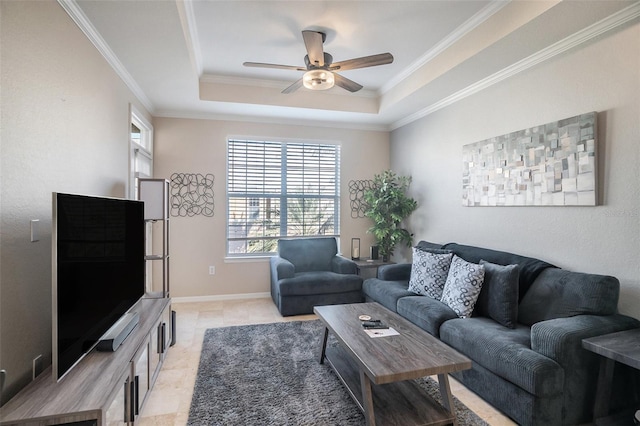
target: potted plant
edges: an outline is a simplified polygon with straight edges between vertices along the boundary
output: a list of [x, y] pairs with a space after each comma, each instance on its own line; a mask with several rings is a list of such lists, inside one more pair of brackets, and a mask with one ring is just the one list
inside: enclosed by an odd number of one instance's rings
[[411, 181], [410, 177], [396, 175], [393, 171], [389, 170], [374, 176], [371, 188], [364, 192], [365, 210], [365, 215], [373, 221], [373, 226], [367, 231], [373, 234], [376, 240], [380, 254], [384, 261], [388, 261], [398, 243], [404, 243], [409, 247], [412, 242], [412, 236], [407, 229], [401, 228], [401, 222], [411, 214], [417, 207], [417, 202], [412, 198], [407, 196], [406, 193]]

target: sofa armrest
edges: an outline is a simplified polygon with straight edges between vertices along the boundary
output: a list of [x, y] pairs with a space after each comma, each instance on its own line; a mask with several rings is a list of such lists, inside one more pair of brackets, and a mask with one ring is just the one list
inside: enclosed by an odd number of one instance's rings
[[295, 273], [295, 268], [293, 264], [289, 261], [281, 257], [277, 256], [270, 257], [270, 263], [272, 279], [273, 280], [277, 281], [281, 279], [294, 277]]
[[563, 366], [576, 366], [580, 364], [579, 359], [584, 356], [586, 350], [582, 348], [582, 339], [588, 338], [633, 328], [640, 326], [640, 322], [633, 318], [618, 314], [605, 316], [589, 315], [582, 315], [566, 318], [560, 318], [538, 322], [531, 327], [531, 346], [533, 350], [554, 360]]
[[393, 264], [380, 266], [378, 269], [378, 277], [380, 280], [393, 281], [409, 281], [411, 272], [411, 267], [412, 265], [408, 263], [402, 264]]
[[357, 266], [355, 262], [342, 256], [337, 255], [333, 257], [331, 266], [333, 272], [341, 274], [357, 274]]

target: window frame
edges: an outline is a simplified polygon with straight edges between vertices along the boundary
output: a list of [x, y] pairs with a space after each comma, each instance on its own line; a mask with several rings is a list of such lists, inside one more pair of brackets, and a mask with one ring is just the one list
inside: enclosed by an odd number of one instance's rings
[[[341, 198], [341, 167], [342, 161], [341, 144], [334, 141], [307, 139], [308, 140], [295, 139], [237, 136], [228, 136], [226, 142], [226, 183], [225, 187], [226, 197], [225, 237], [226, 245], [226, 259], [233, 260], [268, 258], [274, 256], [277, 252], [230, 253], [230, 242], [254, 239], [262, 239], [260, 240], [287, 238], [307, 238], [317, 236], [335, 237], [339, 242], [341, 229], [340, 222]], [[334, 165], [334, 190], [333, 195], [311, 194], [298, 194], [288, 195], [286, 190], [287, 184], [287, 173], [286, 151], [282, 150], [281, 155], [282, 161], [280, 165], [281, 173], [281, 180], [279, 196], [277, 197], [280, 201], [280, 231], [278, 236], [258, 238], [230, 238], [230, 231], [231, 197], [230, 190], [230, 146], [233, 141], [242, 142], [253, 142], [274, 144], [279, 144], [283, 147], [294, 145], [331, 146], [335, 151], [336, 161]], [[328, 234], [322, 234], [298, 236], [294, 235], [286, 235], [287, 225], [287, 201], [296, 198], [329, 199], [333, 200], [334, 233]], [[273, 193], [263, 192], [261, 193], [252, 193], [259, 198], [275, 198]], [[248, 194], [247, 199], [252, 197]]]
[[[153, 155], [153, 127], [150, 122], [134, 105], [130, 104], [130, 116], [128, 128], [129, 150], [129, 184], [128, 197], [131, 199], [137, 199], [137, 178], [141, 178], [153, 177], [154, 158]], [[138, 154], [143, 156], [150, 161], [150, 173], [148, 174], [139, 172], [136, 167], [136, 161]], [[136, 142], [131, 136], [131, 126], [134, 125], [140, 130], [140, 143]]]

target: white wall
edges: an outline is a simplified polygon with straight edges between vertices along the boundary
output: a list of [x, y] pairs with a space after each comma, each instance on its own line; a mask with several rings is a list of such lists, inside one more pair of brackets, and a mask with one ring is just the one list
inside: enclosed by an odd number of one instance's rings
[[[170, 234], [171, 248], [171, 297], [195, 297], [232, 295], [244, 293], [269, 293], [269, 265], [266, 259], [248, 262], [225, 262], [226, 238], [226, 142], [229, 136], [281, 139], [285, 140], [322, 141], [341, 144], [341, 250], [348, 256], [351, 237], [360, 237], [363, 251], [373, 244], [373, 238], [365, 232], [371, 225], [368, 219], [352, 219], [350, 214], [348, 184], [349, 180], [368, 179], [389, 167], [389, 132], [363, 131], [318, 127], [256, 123], [249, 122], [156, 118], [154, 122], [155, 142], [154, 149], [155, 167], [154, 171], [155, 177], [169, 179], [173, 173], [211, 173], [215, 175], [214, 192], [215, 211], [213, 217], [196, 216], [192, 217], [172, 217]], [[216, 266], [216, 275], [208, 275], [208, 266]]]
[[[640, 62], [640, 23], [618, 30], [476, 94], [411, 124], [393, 131], [391, 137], [391, 163], [393, 169], [413, 176], [412, 195], [418, 199], [419, 207], [412, 217], [410, 225], [418, 240], [423, 239], [435, 242], [454, 242], [510, 251], [539, 258], [571, 270], [616, 276], [621, 282], [620, 312], [640, 318]], [[462, 207], [462, 145], [592, 111], [598, 111], [599, 186], [601, 205], [595, 207]]]
[[[146, 114], [130, 92], [95, 48], [55, 1], [1, 1], [1, 119], [0, 266], [0, 368], [7, 370], [7, 381], [1, 402], [5, 402], [31, 379], [32, 360], [42, 353], [45, 367], [51, 361], [51, 195], [53, 191], [125, 197], [128, 177], [129, 104], [133, 103]], [[30, 219], [39, 219], [40, 242], [30, 242]]]

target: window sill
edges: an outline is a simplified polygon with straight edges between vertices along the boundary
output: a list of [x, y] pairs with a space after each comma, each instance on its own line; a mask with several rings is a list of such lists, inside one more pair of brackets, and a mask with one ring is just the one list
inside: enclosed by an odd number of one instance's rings
[[248, 256], [228, 257], [228, 256], [224, 258], [224, 263], [255, 263], [268, 262], [272, 256], [268, 255], [262, 255], [258, 256]]

